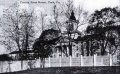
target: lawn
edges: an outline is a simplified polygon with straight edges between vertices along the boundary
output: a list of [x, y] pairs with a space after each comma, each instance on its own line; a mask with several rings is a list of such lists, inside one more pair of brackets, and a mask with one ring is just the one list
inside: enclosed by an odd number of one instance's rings
[[43, 69], [39, 68], [28, 70], [21, 71], [8, 73], [3, 73], [6, 74], [120, 74], [120, 66], [111, 66], [113, 67], [105, 66], [106, 67], [100, 66], [102, 67], [59, 67], [45, 68]]

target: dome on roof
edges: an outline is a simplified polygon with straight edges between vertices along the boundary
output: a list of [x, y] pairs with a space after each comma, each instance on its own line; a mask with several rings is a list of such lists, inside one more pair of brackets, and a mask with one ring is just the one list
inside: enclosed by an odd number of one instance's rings
[[74, 16], [74, 12], [72, 11], [71, 13], [70, 20], [72, 20], [76, 21], [76, 17]]

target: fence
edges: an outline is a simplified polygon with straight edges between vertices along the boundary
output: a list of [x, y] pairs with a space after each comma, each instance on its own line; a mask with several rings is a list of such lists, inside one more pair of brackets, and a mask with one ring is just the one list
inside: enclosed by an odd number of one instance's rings
[[[117, 66], [116, 62], [117, 62], [116, 56], [99, 56], [93, 55], [95, 56], [83, 56], [74, 58], [72, 57], [67, 57], [61, 58], [63, 57], [59, 58], [46, 58], [45, 61], [45, 67], [67, 67], [71, 66], [69, 67], [74, 66]], [[3, 72], [16, 71], [29, 69], [29, 61], [31, 61], [32, 67], [33, 68], [39, 68], [40, 66], [40, 60], [38, 59], [34, 60], [31, 60], [23, 61], [23, 69], [21, 69], [21, 61], [12, 61], [11, 63], [7, 61], [3, 62], [0, 62], [0, 72]]]

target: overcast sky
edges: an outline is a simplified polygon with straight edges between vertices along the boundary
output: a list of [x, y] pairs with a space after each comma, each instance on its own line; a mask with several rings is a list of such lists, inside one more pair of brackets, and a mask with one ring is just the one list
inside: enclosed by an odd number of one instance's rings
[[[91, 14], [94, 10], [99, 9], [106, 7], [113, 7], [120, 6], [120, 0], [74, 0], [74, 3], [76, 7], [80, 4], [83, 6], [84, 10], [89, 11]], [[5, 6], [9, 6], [10, 5], [16, 1], [19, 1], [17, 0], [0, 0], [0, 16], [2, 14], [2, 10]], [[37, 6], [35, 7], [39, 6], [43, 7], [46, 11], [50, 9], [52, 8], [50, 7], [54, 4], [45, 4], [39, 3], [41, 4], [32, 4], [29, 6]], [[44, 2], [42, 1], [46, 2], [51, 1], [56, 1], [63, 2], [68, 0], [18, 0], [20, 1], [24, 1], [22, 2], [30, 1], [28, 2], [33, 1], [39, 1]]]
[[106, 7], [113, 7], [120, 6], [120, 0], [75, 0], [75, 4], [76, 6], [79, 5], [80, 1], [83, 5], [85, 10], [92, 12], [97, 9], [100, 9]]
[[[114, 7], [119, 6], [120, 8], [120, 0], [74, 0], [75, 2], [74, 3], [76, 7], [80, 4], [83, 6], [84, 10], [89, 11], [91, 13], [95, 11], [96, 10], [98, 10], [105, 7]], [[6, 7], [12, 4], [16, 1], [19, 1], [17, 0], [0, 0], [0, 17], [2, 14], [2, 10]], [[31, 6], [35, 6], [36, 7], [40, 6], [44, 8], [42, 9], [46, 9], [44, 10], [49, 12], [51, 8], [52, 4], [31, 4]], [[54, 1], [63, 2], [67, 0], [18, 0], [21, 1], [25, 1], [23, 2], [28, 1], [45, 1], [43, 2]], [[0, 54], [7, 52], [5, 51], [3, 46], [0, 45]], [[25, 7], [24, 5], [23, 7]]]

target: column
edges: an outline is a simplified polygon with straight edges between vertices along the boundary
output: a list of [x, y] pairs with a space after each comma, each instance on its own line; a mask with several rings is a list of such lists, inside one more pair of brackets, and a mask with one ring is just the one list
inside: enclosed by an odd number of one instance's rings
[[96, 55], [95, 53], [93, 58], [94, 60], [92, 61], [94, 61], [93, 65], [96, 66]]
[[80, 60], [81, 58], [81, 66], [83, 66], [83, 57], [82, 54]]
[[60, 68], [61, 66], [61, 55], [60, 57]]
[[49, 67], [51, 67], [51, 62], [50, 64], [51, 60], [50, 62], [50, 56], [49, 58]]
[[72, 65], [72, 57], [70, 55], [70, 68]]
[[110, 64], [111, 67], [112, 65], [112, 56], [113, 55], [109, 54]]

